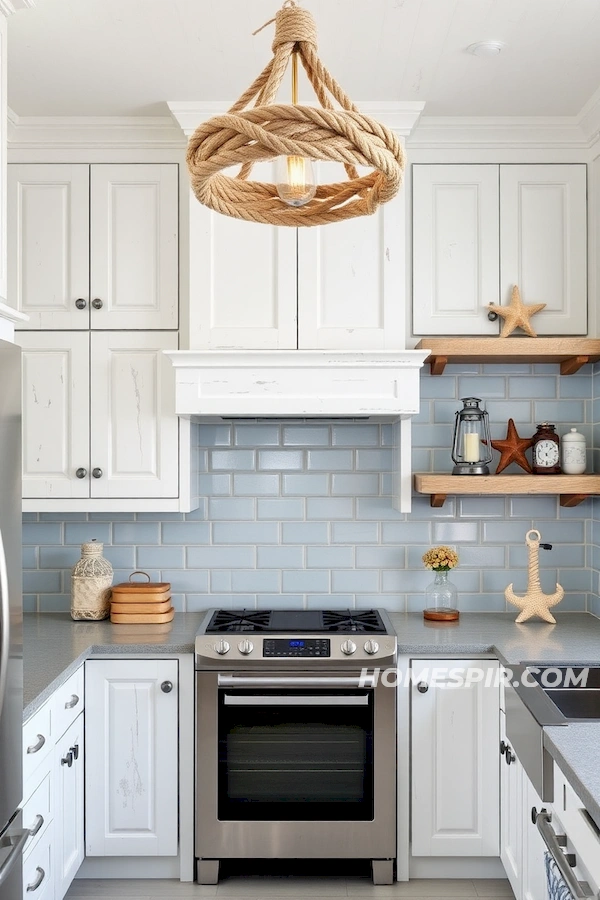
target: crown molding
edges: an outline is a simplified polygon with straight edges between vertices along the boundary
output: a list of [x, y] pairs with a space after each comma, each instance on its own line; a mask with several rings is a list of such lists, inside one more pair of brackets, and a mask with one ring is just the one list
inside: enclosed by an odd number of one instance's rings
[[32, 8], [35, 7], [35, 0], [0, 0], [0, 13], [7, 17], [22, 9]]
[[38, 148], [42, 146], [53, 149], [134, 149], [140, 147], [148, 149], [180, 149], [186, 145], [180, 130], [175, 124], [171, 116], [141, 117], [48, 117], [20, 116], [8, 109], [8, 146], [10, 150], [25, 150]]
[[583, 132], [587, 137], [592, 147], [600, 141], [600, 86], [584, 106], [578, 116], [579, 122]]
[[[425, 106], [425, 102], [371, 101], [356, 101], [357, 107], [364, 113], [404, 136], [408, 136], [415, 126]], [[168, 101], [167, 105], [174, 119], [179, 125], [188, 138], [199, 125], [216, 115], [223, 114], [233, 105], [233, 101]], [[314, 101], [306, 102], [300, 105], [316, 105]]]
[[590, 142], [579, 121], [579, 117], [432, 117], [422, 116], [407, 142], [407, 146], [416, 149], [511, 149], [515, 148], [530, 149], [573, 149], [584, 150], [590, 148]]

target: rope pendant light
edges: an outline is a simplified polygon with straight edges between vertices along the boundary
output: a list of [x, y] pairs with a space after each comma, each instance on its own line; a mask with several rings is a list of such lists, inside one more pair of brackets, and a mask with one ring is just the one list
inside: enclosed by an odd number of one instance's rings
[[[317, 54], [316, 26], [312, 15], [293, 0], [287, 0], [276, 14], [273, 57], [263, 71], [226, 114], [215, 116], [197, 128], [189, 141], [187, 159], [192, 188], [199, 202], [218, 212], [247, 221], [290, 226], [316, 226], [374, 213], [379, 205], [392, 199], [399, 192], [405, 165], [405, 157], [400, 141], [392, 131], [371, 118], [361, 114], [323, 65]], [[344, 165], [349, 180], [314, 187], [311, 183], [310, 160], [336, 161]], [[253, 163], [284, 157], [284, 169], [278, 168], [278, 185], [249, 180]], [[297, 62], [299, 58], [322, 108], [297, 105]], [[275, 98], [291, 58], [292, 62], [293, 94], [291, 105], [274, 104]], [[242, 167], [236, 177], [225, 176], [222, 170], [232, 166]], [[372, 167], [367, 175], [359, 176], [356, 165]], [[335, 109], [331, 98], [342, 108]]]

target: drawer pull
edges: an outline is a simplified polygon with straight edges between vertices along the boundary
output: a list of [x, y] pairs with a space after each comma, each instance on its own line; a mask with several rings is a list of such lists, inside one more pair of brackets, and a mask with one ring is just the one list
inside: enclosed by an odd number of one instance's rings
[[43, 747], [46, 741], [45, 737], [41, 734], [37, 734], [37, 742], [27, 747], [27, 754], [31, 754], [36, 753]]
[[44, 819], [42, 815], [38, 814], [36, 817], [33, 827], [29, 829], [30, 836], [35, 836], [40, 830], [44, 823]]
[[41, 866], [36, 867], [37, 877], [31, 884], [27, 885], [26, 890], [28, 892], [33, 892], [37, 890], [40, 886], [44, 880], [46, 875], [45, 871]]
[[65, 709], [71, 709], [75, 707], [79, 702], [79, 696], [75, 694], [72, 694], [70, 700], [65, 703]]

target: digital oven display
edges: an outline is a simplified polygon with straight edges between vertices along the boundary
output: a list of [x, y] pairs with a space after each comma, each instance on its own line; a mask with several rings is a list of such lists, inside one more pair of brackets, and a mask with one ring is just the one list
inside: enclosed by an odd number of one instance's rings
[[284, 658], [299, 657], [303, 658], [326, 657], [330, 656], [330, 639], [311, 639], [265, 639], [263, 643], [263, 657], [279, 657]]

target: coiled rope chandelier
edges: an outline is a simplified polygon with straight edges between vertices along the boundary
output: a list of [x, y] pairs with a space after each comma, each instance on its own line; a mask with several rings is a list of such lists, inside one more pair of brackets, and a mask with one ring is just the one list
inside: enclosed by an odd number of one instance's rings
[[[405, 156], [399, 139], [392, 131], [359, 111], [321, 62], [317, 53], [317, 34], [313, 16], [293, 0], [287, 0], [270, 22], [275, 22], [273, 57], [263, 71], [226, 114], [215, 116], [197, 128], [189, 141], [187, 159], [193, 191], [199, 202], [220, 213], [251, 222], [288, 226], [316, 226], [374, 213], [379, 205], [392, 199], [399, 191], [405, 166]], [[344, 165], [349, 180], [316, 186], [311, 183], [310, 160], [336, 161]], [[253, 166], [257, 162], [283, 158], [283, 168], [279, 165], [278, 185], [248, 180]], [[297, 64], [298, 56], [322, 108], [297, 105]], [[291, 58], [292, 64], [292, 105], [273, 103]], [[222, 170], [239, 165], [241, 170], [234, 178], [224, 174]], [[359, 177], [357, 165], [373, 168], [368, 174]], [[330, 95], [342, 108], [334, 108]]]

